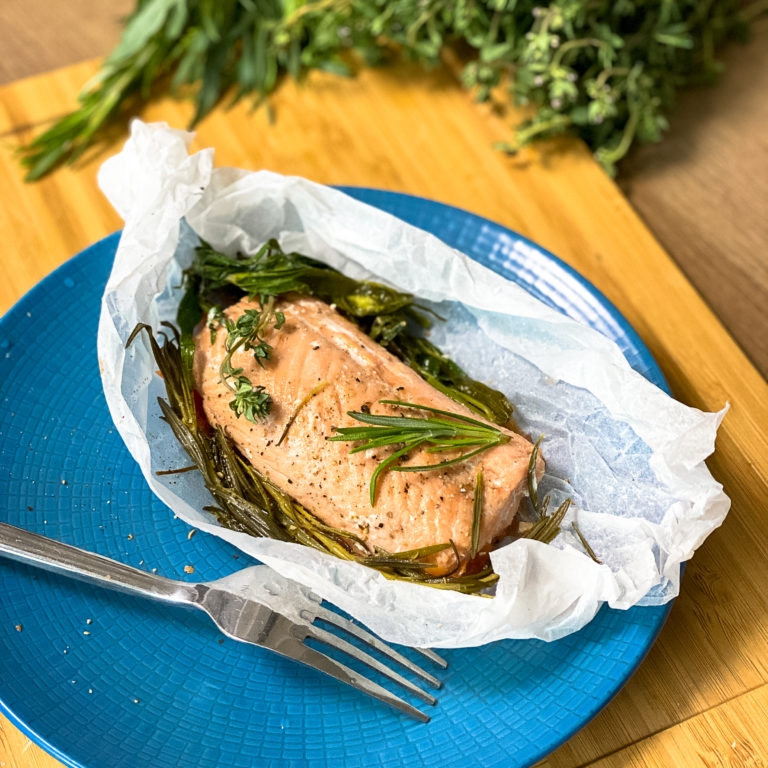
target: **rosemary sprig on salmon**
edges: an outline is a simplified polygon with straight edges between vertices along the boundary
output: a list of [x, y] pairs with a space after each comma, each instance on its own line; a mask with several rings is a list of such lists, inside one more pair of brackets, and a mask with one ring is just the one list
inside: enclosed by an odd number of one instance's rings
[[[441, 418], [432, 417], [392, 416], [353, 411], [346, 414], [356, 420], [372, 426], [335, 427], [336, 435], [325, 439], [329, 441], [348, 441], [361, 443], [350, 450], [350, 454], [388, 446], [403, 446], [380, 462], [372, 474], [370, 482], [370, 497], [371, 507], [375, 505], [377, 482], [381, 474], [388, 470], [403, 472], [421, 472], [439, 470], [465, 461], [495, 446], [506, 444], [510, 441], [510, 436], [491, 425], [460, 414], [429, 406], [395, 400], [382, 400], [378, 402], [403, 408], [421, 410], [436, 414]], [[434, 463], [418, 465], [408, 465], [400, 463], [408, 454], [423, 446], [427, 455], [450, 451], [458, 451], [459, 455]]]

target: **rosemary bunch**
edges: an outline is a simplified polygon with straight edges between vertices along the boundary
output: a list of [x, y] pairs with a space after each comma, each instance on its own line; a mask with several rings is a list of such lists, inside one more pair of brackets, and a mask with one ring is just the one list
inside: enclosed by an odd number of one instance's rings
[[535, 115], [520, 125], [506, 148], [510, 150], [548, 136], [569, 132], [583, 138], [610, 172], [635, 141], [657, 141], [665, 127], [678, 88], [711, 80], [721, 69], [714, 52], [727, 37], [744, 33], [749, 20], [765, 7], [761, 0], [745, 7], [737, 0], [682, 0], [558, 0], [546, 3], [518, 0], [316, 0], [310, 2], [278, 0], [137, 0], [136, 8], [127, 20], [121, 43], [107, 59], [97, 77], [83, 88], [78, 109], [60, 120], [22, 150], [29, 180], [38, 178], [61, 163], [73, 161], [102, 136], [107, 125], [136, 114], [156, 84], [174, 91], [193, 85], [196, 108], [193, 125], [226, 97], [231, 104], [248, 95], [258, 103], [276, 88], [284, 74], [299, 79], [314, 68], [348, 75], [351, 63], [380, 64], [399, 54], [429, 67], [439, 64], [444, 50], [457, 49], [466, 60], [460, 81], [483, 101], [500, 85], [511, 103], [533, 105]]

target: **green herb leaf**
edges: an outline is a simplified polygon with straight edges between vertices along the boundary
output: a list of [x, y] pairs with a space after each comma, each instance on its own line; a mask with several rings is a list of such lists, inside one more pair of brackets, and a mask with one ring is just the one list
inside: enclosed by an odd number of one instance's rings
[[598, 564], [602, 564], [580, 529], [575, 520], [571, 524], [572, 529], [576, 534], [580, 542], [591, 559]]
[[538, 515], [539, 506], [538, 491], [537, 462], [541, 443], [543, 439], [543, 435], [541, 435], [534, 445], [529, 461], [527, 472], [527, 481], [528, 497], [534, 512]]
[[230, 407], [238, 417], [243, 416], [250, 421], [256, 423], [262, 420], [269, 414], [272, 404], [272, 398], [262, 385], [253, 386], [246, 376], [240, 375], [236, 379], [233, 391], [234, 399], [229, 403]]
[[[178, 307], [176, 319], [180, 330], [182, 334], [192, 334], [195, 327], [200, 321], [202, 314], [202, 310], [199, 297], [199, 280], [193, 276], [186, 281], [186, 288]], [[209, 326], [210, 328], [211, 317], [209, 313]]]
[[481, 100], [487, 100], [494, 91], [512, 103], [532, 105], [532, 116], [517, 127], [511, 149], [567, 132], [583, 139], [610, 174], [635, 141], [657, 140], [680, 88], [713, 81], [722, 67], [713, 54], [728, 38], [743, 38], [750, 22], [766, 10], [762, 1], [744, 5], [736, 0], [684, 1], [651, 0], [641, 3], [630, 0], [557, 0], [537, 5], [490, 0], [468, 3], [445, 3], [404, 0], [397, 3], [339, 0], [282, 3], [223, 0], [137, 0], [134, 12], [126, 19], [122, 40], [93, 81], [83, 88], [79, 107], [21, 150], [30, 180], [38, 178], [64, 162], [72, 162], [102, 137], [109, 122], [126, 122], [152, 95], [155, 85], [169, 83], [172, 91], [188, 85], [195, 103], [193, 123], [197, 123], [231, 92], [233, 103], [249, 95], [260, 105], [286, 74], [299, 80], [315, 69], [348, 74], [356, 60], [375, 66], [393, 58], [393, 51], [428, 68], [438, 65], [445, 50], [458, 49], [467, 61], [459, 80]]
[[473, 515], [471, 533], [470, 560], [477, 555], [479, 548], [479, 543], [480, 529], [482, 518], [484, 488], [483, 483], [483, 472], [479, 469], [476, 478], [473, 507]]
[[274, 310], [274, 297], [270, 297], [266, 302], [262, 302], [259, 310], [251, 309], [246, 310], [234, 321], [226, 317], [219, 311], [214, 308], [209, 312], [209, 325], [212, 343], [215, 342], [216, 322], [223, 322], [227, 331], [225, 346], [226, 352], [220, 367], [220, 381], [228, 387], [234, 396], [229, 405], [238, 417], [243, 416], [248, 420], [257, 423], [262, 420], [269, 414], [272, 404], [272, 398], [261, 385], [255, 385], [244, 375], [242, 368], [234, 368], [231, 361], [234, 353], [240, 349], [251, 352], [255, 361], [263, 368], [272, 348], [262, 337], [270, 322], [276, 330], [283, 326], [285, 319], [284, 314]]
[[559, 534], [562, 521], [566, 513], [572, 502], [570, 498], [566, 499], [553, 514], [548, 515], [547, 510], [549, 502], [549, 496], [547, 496], [543, 502], [542, 507], [539, 511], [539, 520], [524, 534], [524, 538], [528, 538], [540, 541], [544, 543], [550, 543]]
[[[385, 404], [437, 414], [444, 418], [424, 418], [405, 416], [393, 416], [352, 411], [347, 415], [371, 427], [335, 427], [336, 435], [325, 439], [329, 441], [349, 441], [362, 443], [350, 453], [388, 446], [402, 446], [378, 464], [372, 475], [370, 483], [370, 505], [375, 506], [376, 491], [379, 476], [388, 470], [407, 472], [434, 471], [463, 462], [495, 446], [509, 442], [510, 437], [493, 426], [466, 416], [427, 406], [395, 400], [380, 400]], [[426, 444], [428, 452], [434, 453], [446, 450], [473, 449], [462, 452], [454, 458], [426, 465], [410, 466], [397, 463], [404, 457]]]

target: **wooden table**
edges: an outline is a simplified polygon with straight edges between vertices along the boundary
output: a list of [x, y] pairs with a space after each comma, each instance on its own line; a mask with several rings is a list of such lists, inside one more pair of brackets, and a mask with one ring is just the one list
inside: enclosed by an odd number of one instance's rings
[[[366, 72], [354, 83], [317, 75], [306, 88], [287, 84], [273, 99], [278, 122], [271, 127], [263, 111], [250, 115], [244, 106], [230, 112], [219, 111], [201, 123], [196, 147], [216, 146], [218, 164], [271, 169], [323, 182], [381, 187], [430, 197], [474, 211], [525, 234], [565, 259], [609, 297], [644, 339], [680, 400], [702, 409], [716, 410], [727, 400], [733, 405], [722, 427], [711, 469], [733, 499], [733, 510], [724, 527], [710, 537], [687, 569], [681, 594], [662, 633], [643, 665], [612, 703], [596, 719], [541, 764], [554, 768], [640, 766], [762, 766], [768, 751], [768, 579], [764, 556], [768, 548], [768, 385], [622, 195], [578, 142], [561, 142], [554, 151], [529, 150], [514, 159], [500, 158], [490, 145], [507, 134], [507, 123], [489, 109], [472, 103], [446, 71], [426, 74], [405, 67], [389, 71]], [[69, 109], [81, 84], [94, 70], [94, 63], [85, 63], [0, 87], [0, 239], [5, 246], [0, 253], [0, 312], [58, 264], [121, 224], [94, 183], [98, 164], [124, 137], [77, 169], [64, 169], [36, 185], [25, 185], [12, 151], [41, 125]], [[40, 751], [5, 720], [0, 720], [0, 768], [51, 768], [59, 763]], [[151, 106], [143, 117], [182, 126], [190, 116], [189, 106], [166, 99]]]
[[[762, 374], [768, 377], [768, 289], [768, 260], [764, 255], [768, 231], [768, 97], [768, 16], [756, 20], [749, 45], [731, 44], [719, 55], [727, 66], [717, 85], [682, 92], [663, 143], [639, 146], [622, 165], [619, 185], [638, 213]], [[133, 7], [136, 0], [69, 0], [65, 3], [53, 3], [49, 0], [1, 0], [0, 11], [0, 85], [109, 52], [119, 40], [120, 21]]]

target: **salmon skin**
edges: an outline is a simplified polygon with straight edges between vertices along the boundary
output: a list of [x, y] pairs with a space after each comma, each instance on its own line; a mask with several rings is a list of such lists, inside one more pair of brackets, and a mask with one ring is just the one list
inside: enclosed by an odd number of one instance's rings
[[[378, 403], [383, 399], [400, 400], [436, 408], [486, 421], [425, 382], [420, 376], [323, 301], [288, 293], [274, 305], [286, 318], [279, 331], [270, 326], [263, 338], [272, 348], [262, 368], [250, 352], [235, 351], [231, 362], [255, 385], [263, 385], [274, 401], [267, 417], [257, 424], [237, 416], [229, 406], [233, 394], [220, 379], [220, 367], [226, 354], [226, 329], [220, 327], [213, 340], [206, 326], [195, 337], [194, 375], [206, 416], [212, 424], [222, 427], [247, 461], [326, 524], [357, 534], [373, 550], [376, 546], [393, 553], [454, 541], [460, 563], [451, 549], [434, 555], [432, 574], [463, 573], [469, 561], [476, 475], [482, 469], [485, 484], [478, 551], [487, 552], [496, 542], [516, 530], [518, 508], [525, 493], [527, 472], [533, 446], [526, 438], [501, 427], [511, 440], [448, 468], [414, 473], [384, 472], [379, 479], [375, 505], [371, 506], [368, 489], [374, 468], [397, 447], [378, 448], [349, 455], [354, 443], [327, 441], [337, 427], [360, 426], [347, 412], [360, 410], [389, 415], [425, 416], [429, 414]], [[417, 448], [404, 463], [416, 465], [433, 464], [451, 457], [451, 453], [431, 454]], [[223, 311], [234, 322], [248, 309], [259, 310], [259, 303], [246, 298]], [[281, 444], [277, 442], [302, 399], [325, 382], [323, 387], [300, 409]]]

